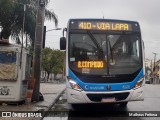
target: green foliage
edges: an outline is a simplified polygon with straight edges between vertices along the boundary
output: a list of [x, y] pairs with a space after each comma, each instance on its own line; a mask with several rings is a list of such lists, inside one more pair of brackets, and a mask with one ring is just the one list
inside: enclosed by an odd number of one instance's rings
[[52, 49], [48, 48], [44, 48], [42, 51], [42, 61], [41, 66], [42, 64], [42, 69], [48, 73], [51, 73], [52, 69], [51, 63], [52, 63], [51, 57], [52, 53]]
[[63, 51], [57, 50], [53, 50], [49, 48], [44, 48], [42, 51], [42, 62], [41, 66], [42, 64], [42, 69], [48, 73], [48, 77], [50, 73], [54, 73], [56, 76], [58, 73], [62, 73], [64, 66], [64, 59], [65, 53]]
[[[33, 43], [35, 35], [36, 18], [37, 8], [37, 1], [39, 0], [0, 0], [0, 26], [2, 26], [2, 32], [3, 38], [8, 39], [10, 35], [17, 40], [17, 38], [21, 32], [23, 27], [24, 8], [24, 4], [26, 5], [25, 20], [24, 32], [29, 36], [32, 43]], [[45, 9], [45, 18], [48, 20], [54, 20], [56, 25], [57, 25], [57, 21], [58, 22], [56, 14], [52, 11]], [[44, 0], [46, 1], [46, 5], [48, 4], [49, 0]]]
[[65, 53], [59, 50], [53, 50], [52, 58], [54, 66], [53, 64], [53, 67], [52, 71], [56, 76], [56, 74], [61, 73], [63, 72], [64, 62]]

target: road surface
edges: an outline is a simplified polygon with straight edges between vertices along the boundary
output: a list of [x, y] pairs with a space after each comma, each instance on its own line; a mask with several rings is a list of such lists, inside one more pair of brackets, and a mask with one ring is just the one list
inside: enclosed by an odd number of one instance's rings
[[[118, 105], [99, 104], [95, 104], [85, 105], [76, 106], [76, 109], [69, 104], [67, 102], [66, 97], [66, 93], [64, 92], [57, 102], [48, 113], [45, 117], [44, 120], [69, 120], [107, 120], [105, 119], [114, 120], [120, 119], [123, 120], [160, 120], [160, 90], [160, 85], [145, 84], [145, 96], [144, 101], [139, 101], [129, 102], [126, 108], [123, 108]], [[155, 117], [158, 116], [159, 116], [159, 117]]]

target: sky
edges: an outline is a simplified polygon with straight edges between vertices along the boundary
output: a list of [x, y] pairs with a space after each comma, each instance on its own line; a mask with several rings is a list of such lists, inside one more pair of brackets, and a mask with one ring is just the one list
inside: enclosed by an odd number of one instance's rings
[[[145, 57], [151, 59], [155, 58], [153, 52], [158, 53], [156, 57], [157, 60], [160, 59], [160, 12], [159, 14], [160, 8], [160, 0], [50, 0], [50, 3], [48, 4], [47, 9], [54, 11], [58, 17], [58, 28], [63, 28], [67, 27], [67, 23], [70, 18], [97, 18], [114, 19], [129, 20], [134, 21], [138, 21], [140, 25], [142, 34], [142, 38], [144, 42], [145, 46]], [[54, 48], [55, 49], [59, 49], [59, 40], [62, 35], [62, 30], [52, 30], [54, 31], [47, 32], [46, 35], [46, 47]], [[55, 26], [53, 21], [46, 21], [45, 24], [47, 28], [47, 30], [54, 29], [55, 29]]]

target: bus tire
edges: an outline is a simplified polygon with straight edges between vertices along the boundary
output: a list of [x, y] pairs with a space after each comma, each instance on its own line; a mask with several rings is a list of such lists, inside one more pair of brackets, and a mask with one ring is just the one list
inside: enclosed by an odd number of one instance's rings
[[123, 102], [119, 103], [120, 107], [126, 107], [128, 103], [129, 102]]
[[71, 104], [72, 107], [75, 111], [78, 107], [78, 104]]

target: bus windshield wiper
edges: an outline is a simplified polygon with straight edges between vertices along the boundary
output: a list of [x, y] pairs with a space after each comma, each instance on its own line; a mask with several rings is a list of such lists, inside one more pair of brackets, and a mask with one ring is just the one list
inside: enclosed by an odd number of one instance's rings
[[112, 63], [114, 63], [113, 54], [113, 53], [111, 45], [109, 38], [108, 40], [110, 52]]
[[89, 30], [87, 32], [90, 37], [95, 45], [96, 45], [98, 49], [101, 54], [99, 54], [102, 59], [103, 59], [104, 55], [103, 50], [99, 44], [96, 39]]

